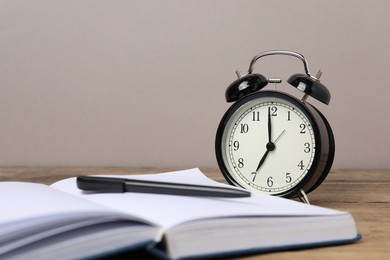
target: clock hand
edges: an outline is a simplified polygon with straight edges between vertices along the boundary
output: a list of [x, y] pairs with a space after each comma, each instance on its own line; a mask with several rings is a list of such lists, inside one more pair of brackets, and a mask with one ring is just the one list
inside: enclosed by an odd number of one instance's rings
[[266, 146], [267, 150], [261, 159], [256, 169], [256, 173], [258, 171], [263, 164], [265, 160], [268, 155], [269, 152], [274, 150], [275, 148], [275, 144], [271, 142], [268, 142]]
[[271, 132], [272, 128], [271, 121], [271, 114], [270, 107], [268, 107], [268, 142], [266, 146], [266, 150], [267, 149], [265, 153], [261, 159], [256, 169], [256, 173], [258, 171], [263, 164], [265, 160], [268, 155], [269, 151], [271, 151], [275, 149], [275, 146], [273, 142], [272, 144], [272, 139]]
[[275, 143], [277, 143], [280, 138], [285, 134], [286, 130], [283, 130], [279, 135], [274, 142], [269, 142], [266, 147], [267, 149], [265, 153], [261, 159], [256, 169], [256, 172], [260, 169], [263, 164], [265, 160], [268, 155], [269, 152], [274, 150], [276, 147], [275, 148]]
[[271, 143], [272, 142], [271, 131], [271, 120], [270, 107], [268, 107], [268, 143]]
[[281, 137], [285, 134], [286, 130], [283, 130], [281, 134], [278, 136], [274, 142], [275, 145]]
[[261, 159], [256, 169], [256, 173], [258, 171], [263, 164], [269, 152], [269, 150], [267, 150]]

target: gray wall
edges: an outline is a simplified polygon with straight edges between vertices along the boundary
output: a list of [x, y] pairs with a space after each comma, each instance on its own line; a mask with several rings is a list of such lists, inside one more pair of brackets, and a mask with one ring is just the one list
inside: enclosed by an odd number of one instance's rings
[[[223, 114], [229, 106], [224, 99], [225, 88], [236, 78], [234, 71], [238, 68], [245, 72], [253, 56], [262, 51], [273, 49], [284, 49], [298, 51], [306, 57], [313, 73], [320, 68], [323, 72], [322, 83], [328, 87], [333, 97], [328, 107], [312, 99], [308, 100], [324, 113], [333, 127], [337, 147], [334, 168], [390, 168], [388, 149], [390, 142], [389, 104], [390, 44], [390, 1], [321, 0], [269, 1], [176, 0], [132, 1], [22, 1], [2, 0], [0, 7], [0, 165], [133, 166], [217, 167], [214, 155], [215, 131]], [[287, 56], [261, 59], [255, 66], [255, 71], [270, 77], [285, 77], [303, 70], [302, 62]], [[277, 89], [294, 91], [290, 86], [283, 84]]]

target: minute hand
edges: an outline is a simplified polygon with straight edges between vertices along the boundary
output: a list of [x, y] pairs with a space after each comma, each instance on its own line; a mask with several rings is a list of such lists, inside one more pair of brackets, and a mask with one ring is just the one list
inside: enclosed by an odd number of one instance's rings
[[270, 107], [268, 107], [268, 143], [271, 143], [272, 141], [272, 133], [271, 135], [272, 130], [271, 115]]

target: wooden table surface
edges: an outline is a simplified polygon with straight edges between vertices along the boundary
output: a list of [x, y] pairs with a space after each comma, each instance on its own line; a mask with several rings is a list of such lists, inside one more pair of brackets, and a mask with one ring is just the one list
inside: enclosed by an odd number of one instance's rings
[[[321, 186], [308, 195], [312, 204], [330, 208], [348, 211], [354, 216], [359, 231], [362, 235], [362, 239], [357, 243], [345, 245], [320, 248], [269, 253], [245, 257], [245, 259], [357, 259], [390, 259], [390, 170], [332, 170]], [[58, 180], [68, 177], [86, 174], [143, 174], [163, 172], [180, 169], [176, 168], [162, 168], [106, 167], [69, 168], [59, 167], [0, 167], [0, 181], [23, 181], [50, 184]], [[225, 182], [219, 171], [215, 169], [200, 168], [206, 175], [215, 180]]]

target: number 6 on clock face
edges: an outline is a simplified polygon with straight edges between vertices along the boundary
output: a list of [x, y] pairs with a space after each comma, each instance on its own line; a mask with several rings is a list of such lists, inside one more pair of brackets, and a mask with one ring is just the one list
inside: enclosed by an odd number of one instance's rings
[[294, 97], [284, 93], [272, 91], [262, 91], [245, 96], [238, 101], [227, 111], [222, 119], [217, 131], [216, 142], [216, 154], [218, 163], [223, 174], [229, 183], [255, 191], [263, 192], [273, 195], [289, 197], [294, 195], [301, 189], [308, 193], [316, 188], [325, 178], [333, 161], [334, 151], [334, 140], [329, 124], [320, 112], [308, 103], [304, 103]]

